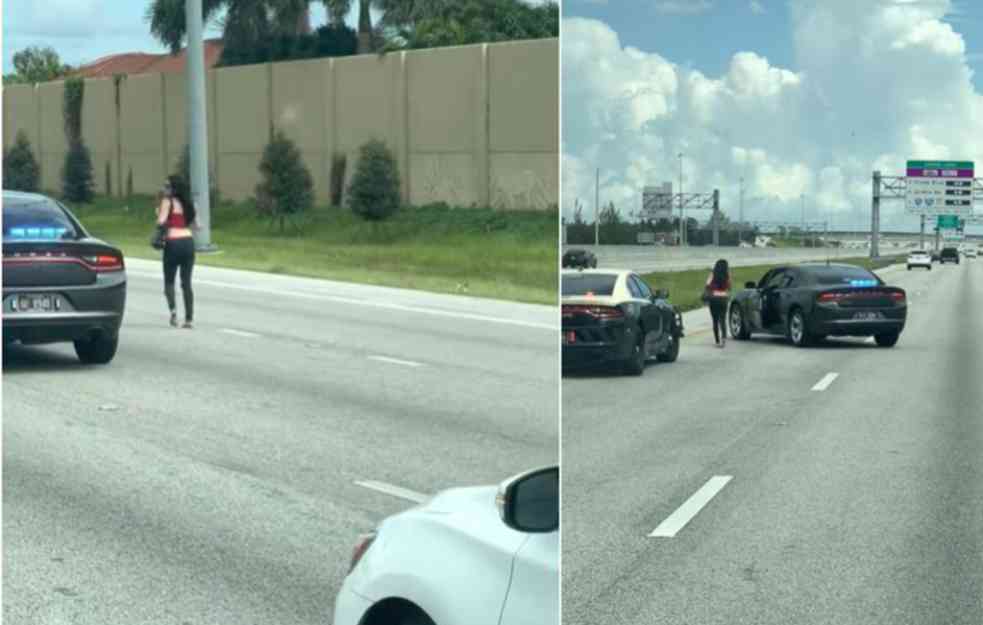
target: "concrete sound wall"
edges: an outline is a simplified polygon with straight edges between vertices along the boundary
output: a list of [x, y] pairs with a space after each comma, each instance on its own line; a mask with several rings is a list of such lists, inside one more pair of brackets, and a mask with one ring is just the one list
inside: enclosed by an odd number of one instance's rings
[[[54, 82], [38, 85], [39, 140], [37, 144], [32, 145], [41, 168], [41, 180], [40, 184], [42, 189], [61, 189], [61, 174], [67, 152], [67, 140], [64, 130], [63, 112], [64, 82]], [[102, 130], [91, 127], [83, 128], [83, 136], [87, 137]]]
[[[320, 59], [210, 70], [207, 80], [210, 166], [214, 182], [223, 197], [238, 200], [253, 196], [259, 177], [258, 167], [271, 127], [282, 130], [296, 143], [314, 179], [318, 202], [328, 202], [332, 159], [337, 155], [347, 156], [346, 184], [352, 179], [361, 145], [372, 138], [386, 142], [398, 162], [404, 201], [416, 204], [443, 201], [456, 206], [494, 206], [501, 209], [546, 208], [558, 204], [559, 182], [558, 159], [559, 56], [556, 38], [330, 59]], [[131, 170], [136, 193], [156, 193], [164, 176], [174, 168], [186, 141], [184, 76], [180, 75], [134, 75], [119, 82], [119, 107], [113, 79], [89, 80], [86, 84], [83, 136], [93, 153], [97, 191], [103, 192], [105, 162], [110, 162], [115, 194], [125, 193], [125, 179]], [[18, 130], [26, 130], [41, 164], [44, 189], [60, 189], [60, 173], [66, 149], [61, 115], [63, 82], [4, 88], [4, 146], [11, 145]]]
[[3, 147], [5, 151], [13, 145], [19, 132], [24, 132], [31, 144], [37, 158], [37, 147], [40, 143], [39, 110], [38, 92], [33, 86], [23, 85], [3, 86]]
[[106, 188], [106, 165], [109, 164], [111, 185], [118, 188], [115, 182], [118, 175], [118, 145], [119, 118], [116, 107], [116, 89], [113, 78], [106, 78], [85, 81], [82, 111], [82, 129], [99, 129], [99, 132], [90, 132], [83, 135], [86, 144], [89, 149], [93, 168], [93, 188], [96, 193], [103, 194], [111, 193]]

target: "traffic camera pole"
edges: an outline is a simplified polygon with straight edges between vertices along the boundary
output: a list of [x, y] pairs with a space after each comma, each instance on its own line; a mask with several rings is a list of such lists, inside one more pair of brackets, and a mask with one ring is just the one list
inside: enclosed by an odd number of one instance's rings
[[920, 240], [919, 249], [924, 250], [925, 248], [925, 236], [926, 216], [922, 213], [920, 221]]
[[186, 78], [187, 110], [187, 125], [190, 153], [190, 182], [192, 198], [196, 210], [199, 227], [196, 238], [196, 247], [201, 251], [215, 251], [216, 247], [211, 242], [210, 204], [208, 172], [207, 135], [207, 104], [205, 91], [206, 81], [204, 58], [202, 4], [200, 0], [185, 0], [188, 41]]
[[876, 170], [873, 174], [873, 183], [871, 236], [870, 259], [879, 259], [879, 237], [880, 215], [881, 172]]
[[600, 211], [599, 206], [599, 168], [596, 169], [595, 190], [595, 240], [594, 242], [595, 248], [599, 246], [599, 215]]
[[719, 224], [720, 220], [719, 205], [719, 190], [715, 189], [713, 193], [713, 247], [719, 247]]

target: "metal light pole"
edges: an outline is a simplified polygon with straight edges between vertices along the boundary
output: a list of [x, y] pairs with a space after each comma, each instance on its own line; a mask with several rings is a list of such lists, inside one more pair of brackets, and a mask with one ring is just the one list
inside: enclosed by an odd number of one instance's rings
[[805, 194], [800, 194], [801, 202], [801, 220], [800, 241], [800, 245], [804, 247], [804, 243], [806, 234], [805, 229]]
[[595, 241], [594, 243], [595, 247], [599, 246], [599, 168], [596, 169], [595, 190]]
[[744, 196], [745, 192], [744, 185], [744, 178], [740, 177], [740, 190], [739, 213], [738, 236], [738, 247], [743, 242], [742, 235], [743, 235], [744, 213]]
[[874, 171], [872, 184], [873, 188], [871, 218], [871, 231], [870, 258], [875, 259], [879, 258], [879, 245], [880, 213], [881, 175], [881, 171]]
[[685, 238], [686, 232], [683, 204], [683, 153], [678, 153], [679, 163], [679, 195], [680, 217], [680, 247], [686, 244]]
[[205, 89], [206, 81], [204, 58], [202, 3], [198, 0], [185, 0], [188, 41], [186, 78], [187, 110], [187, 129], [190, 147], [190, 180], [192, 200], [196, 209], [199, 228], [196, 238], [197, 248], [202, 251], [212, 251], [216, 249], [211, 240], [209, 181], [207, 145], [207, 105]]

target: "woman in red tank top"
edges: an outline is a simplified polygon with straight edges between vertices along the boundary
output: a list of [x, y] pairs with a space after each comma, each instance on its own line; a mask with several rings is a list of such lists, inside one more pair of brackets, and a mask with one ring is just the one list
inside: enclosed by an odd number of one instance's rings
[[727, 260], [720, 259], [715, 264], [713, 269], [708, 277], [705, 287], [706, 298], [710, 309], [716, 346], [723, 348], [726, 343], [726, 315], [730, 297], [731, 282]]
[[195, 223], [195, 210], [183, 179], [172, 175], [165, 181], [162, 192], [163, 196], [157, 210], [158, 224], [167, 228], [163, 253], [164, 285], [165, 295], [170, 313], [170, 324], [174, 327], [178, 326], [175, 292], [175, 276], [180, 272], [185, 312], [184, 328], [192, 328], [193, 318], [193, 293], [191, 285], [191, 274], [195, 259], [195, 245], [191, 228]]

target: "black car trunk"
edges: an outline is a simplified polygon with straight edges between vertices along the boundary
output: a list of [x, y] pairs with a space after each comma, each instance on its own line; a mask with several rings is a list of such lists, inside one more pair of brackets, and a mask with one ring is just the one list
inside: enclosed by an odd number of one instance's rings
[[97, 272], [91, 268], [90, 260], [100, 255], [117, 255], [114, 249], [104, 245], [85, 242], [63, 241], [33, 241], [29, 242], [4, 242], [3, 247], [3, 287], [46, 287], [79, 286], [94, 284], [97, 279]]

